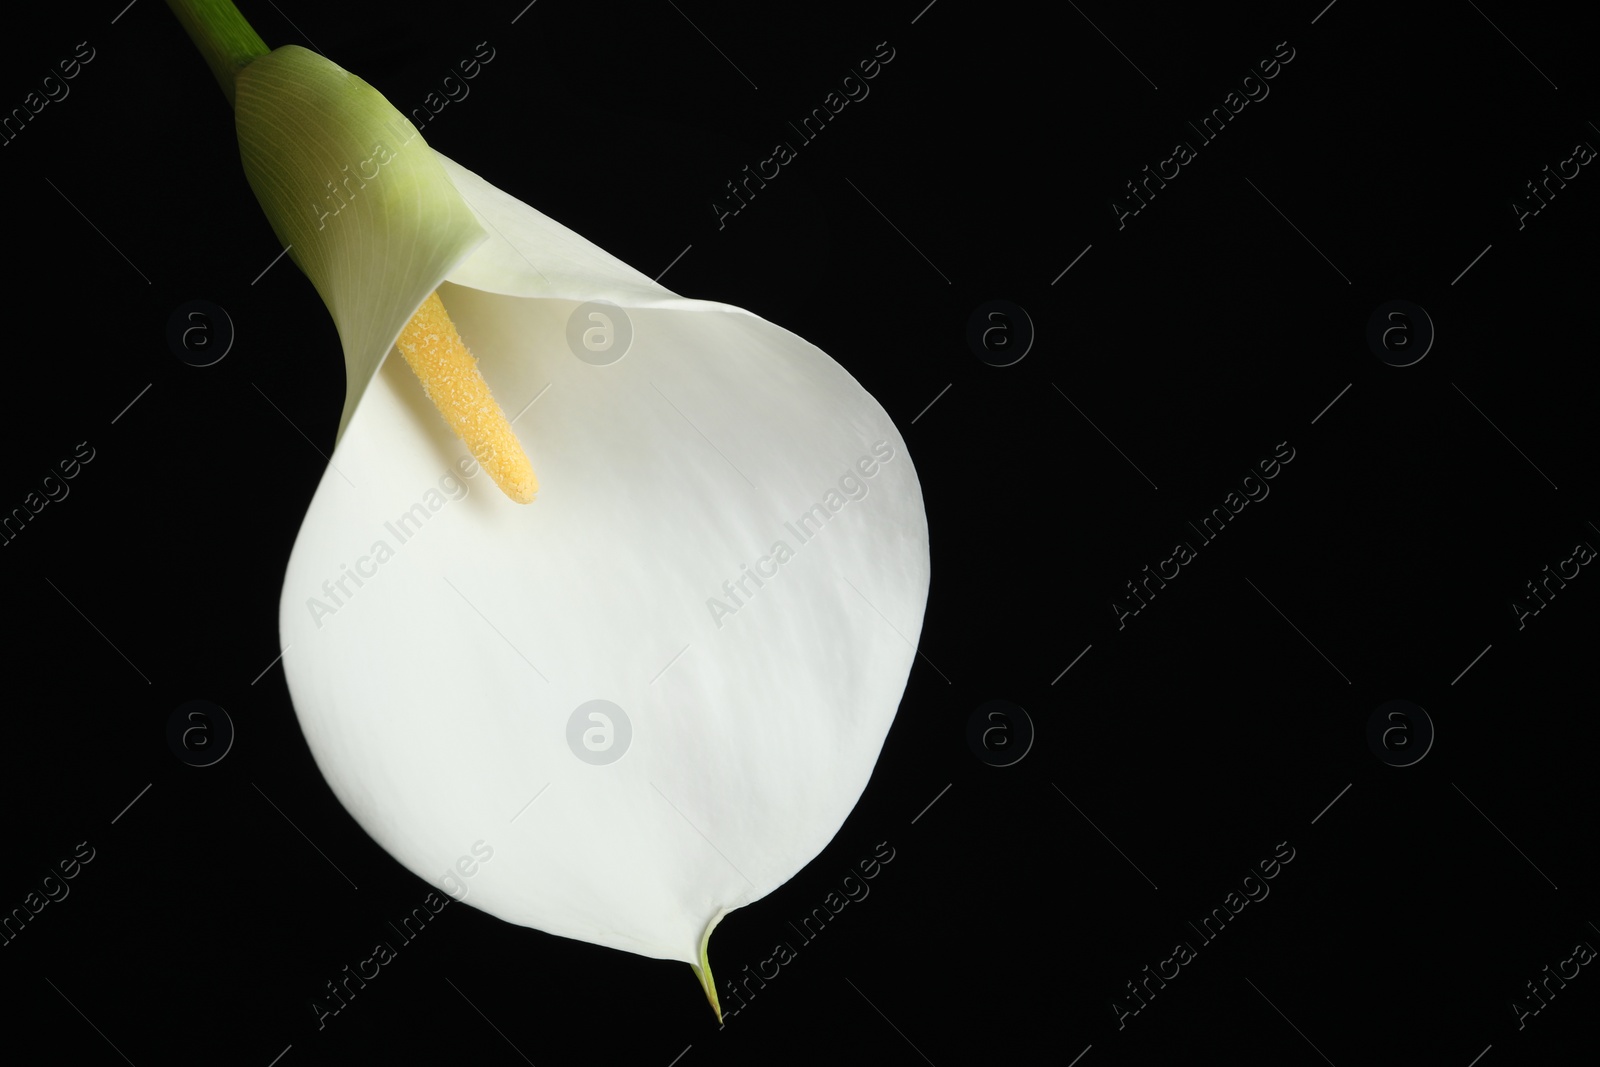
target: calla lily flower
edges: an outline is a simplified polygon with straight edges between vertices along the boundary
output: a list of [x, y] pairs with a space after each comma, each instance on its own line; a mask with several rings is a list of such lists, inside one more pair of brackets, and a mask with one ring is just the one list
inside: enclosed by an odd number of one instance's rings
[[[275, 231], [337, 322], [349, 376], [336, 445], [291, 552], [279, 611], [284, 666], [295, 711], [317, 765], [340, 803], [387, 852], [412, 872], [504, 921], [645, 956], [690, 963], [717, 1009], [706, 944], [718, 920], [788, 881], [833, 839], [864, 792], [913, 664], [929, 587], [929, 538], [919, 483], [904, 441], [883, 409], [843, 367], [797, 335], [738, 307], [681, 297], [437, 151], [372, 86], [298, 46], [219, 58], [206, 13], [232, 6], [170, 0], [234, 100], [243, 167]], [[494, 488], [394, 351], [404, 329], [436, 293], [539, 474], [538, 500], [518, 505]]]

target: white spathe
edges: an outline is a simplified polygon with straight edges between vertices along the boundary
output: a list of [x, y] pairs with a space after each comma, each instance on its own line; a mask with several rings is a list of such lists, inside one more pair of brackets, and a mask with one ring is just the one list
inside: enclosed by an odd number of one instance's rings
[[[704, 964], [703, 939], [722, 914], [769, 894], [816, 856], [838, 831], [869, 781], [914, 661], [929, 585], [929, 538], [919, 484], [903, 440], [882, 408], [836, 361], [796, 335], [737, 307], [684, 299], [419, 142], [388, 146], [391, 161], [332, 218], [301, 205], [324, 171], [399, 117], [366, 83], [303, 50], [280, 48], [238, 78], [238, 117], [245, 169], [276, 231], [317, 286], [339, 326], [351, 378], [340, 438], [292, 550], [279, 611], [284, 666], [296, 712], [317, 764], [342, 805], [399, 863], [505, 921], [652, 957]], [[384, 359], [409, 315], [435, 286], [522, 441], [541, 484], [532, 505], [513, 504], [473, 465], [400, 359]], [[578, 359], [567, 341], [569, 320], [584, 301], [614, 302], [611, 317], [632, 327], [627, 355], [604, 367]], [[616, 704], [632, 729], [623, 754], [608, 764], [586, 762], [568, 743], [573, 712], [594, 699]], [[306, 170], [281, 143], [333, 129]], [[341, 95], [358, 94], [371, 115], [337, 128]]]

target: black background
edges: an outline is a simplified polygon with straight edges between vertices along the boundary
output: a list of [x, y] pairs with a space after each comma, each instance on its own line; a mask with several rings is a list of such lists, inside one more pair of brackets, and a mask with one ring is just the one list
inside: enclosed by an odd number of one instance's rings
[[[275, 661], [281, 575], [336, 430], [345, 380], [335, 327], [311, 286], [280, 250], [243, 177], [226, 101], [164, 5], [48, 4], [9, 25], [0, 107], [9, 111], [85, 39], [96, 58], [0, 152], [8, 221], [7, 411], [0, 510], [10, 512], [83, 440], [95, 451], [69, 488], [0, 550], [7, 633], [4, 913], [85, 840], [96, 857], [0, 954], [11, 1041], [38, 1041], [75, 1063], [596, 1062], [1001, 1062], [1538, 1063], [1592, 1035], [1600, 980], [1588, 966], [1520, 1029], [1512, 1001], [1600, 930], [1596, 904], [1593, 655], [1597, 579], [1587, 567], [1520, 630], [1512, 600], [1583, 540], [1598, 545], [1591, 301], [1599, 180], [1587, 166], [1519, 230], [1512, 200], [1583, 140], [1600, 146], [1591, 46], [1565, 9], [1464, 4], [1142, 5], [727, 3], [534, 4], [459, 2], [405, 14], [381, 5], [241, 4], [267, 43], [314, 45], [410, 112], [485, 40], [496, 58], [423, 132], [429, 143], [639, 268], [680, 293], [744, 306], [820, 345], [880, 400], [906, 437], [927, 501], [934, 575], [918, 660], [870, 787], [832, 844], [793, 881], [721, 923], [710, 951], [720, 978], [757, 966], [879, 841], [896, 851], [870, 888], [719, 1030], [687, 968], [510, 926], [466, 906], [449, 909], [320, 1031], [310, 1001], [428, 893], [345, 814], [313, 766]], [[1121, 629], [1112, 602], [1282, 441], [1295, 451], [1270, 489]], [[895, 56], [812, 144], [720, 229], [711, 203], [883, 41]], [[238, 330], [230, 355], [207, 369], [184, 365], [163, 339], [172, 310], [194, 298], [222, 305]], [[224, 706], [238, 735], [222, 763], [187, 767], [167, 745], [168, 716], [191, 698]], [[1365, 341], [1372, 310], [1397, 298], [1425, 307], [1438, 337], [1421, 363], [1390, 367]], [[1025, 707], [1037, 736], [1020, 763], [990, 767], [967, 745], [968, 717], [996, 697]], [[1367, 745], [1368, 717], [1392, 698], [1426, 708], [1437, 737], [1420, 763], [1392, 768]], [[968, 316], [994, 298], [1025, 307], [1037, 336], [1021, 362], [994, 368], [967, 346]], [[1211, 145], [1187, 129], [1282, 42], [1295, 56]], [[1189, 931], [1283, 841], [1295, 857], [1212, 945]], [[1111, 201], [1182, 138], [1198, 157], [1120, 229]], [[1135, 1016], [1112, 1007], [1182, 939], [1199, 955]]]

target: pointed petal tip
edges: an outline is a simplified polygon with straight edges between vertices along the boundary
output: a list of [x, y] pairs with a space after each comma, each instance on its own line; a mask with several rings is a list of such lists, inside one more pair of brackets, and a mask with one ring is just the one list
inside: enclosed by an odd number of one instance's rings
[[723, 1015], [713, 978], [708, 955], [709, 938], [713, 930], [730, 909], [722, 908], [709, 921], [702, 936], [699, 955], [700, 959], [699, 964], [690, 964], [703, 989], [719, 1023], [723, 1023]]
[[691, 967], [700, 983], [720, 1025], [724, 1021], [718, 997], [711, 977], [709, 967], [704, 967], [691, 963]]

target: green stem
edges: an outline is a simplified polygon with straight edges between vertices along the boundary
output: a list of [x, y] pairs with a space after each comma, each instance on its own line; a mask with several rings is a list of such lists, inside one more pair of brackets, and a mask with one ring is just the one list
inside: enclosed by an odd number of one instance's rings
[[709, 939], [712, 931], [728, 912], [725, 908], [719, 910], [707, 925], [703, 934], [700, 952], [700, 964], [691, 966], [720, 1024], [724, 1020], [709, 962], [708, 953]]
[[257, 58], [271, 51], [230, 0], [167, 0], [168, 5], [205, 59], [231, 107], [235, 104], [235, 79], [238, 72]]

